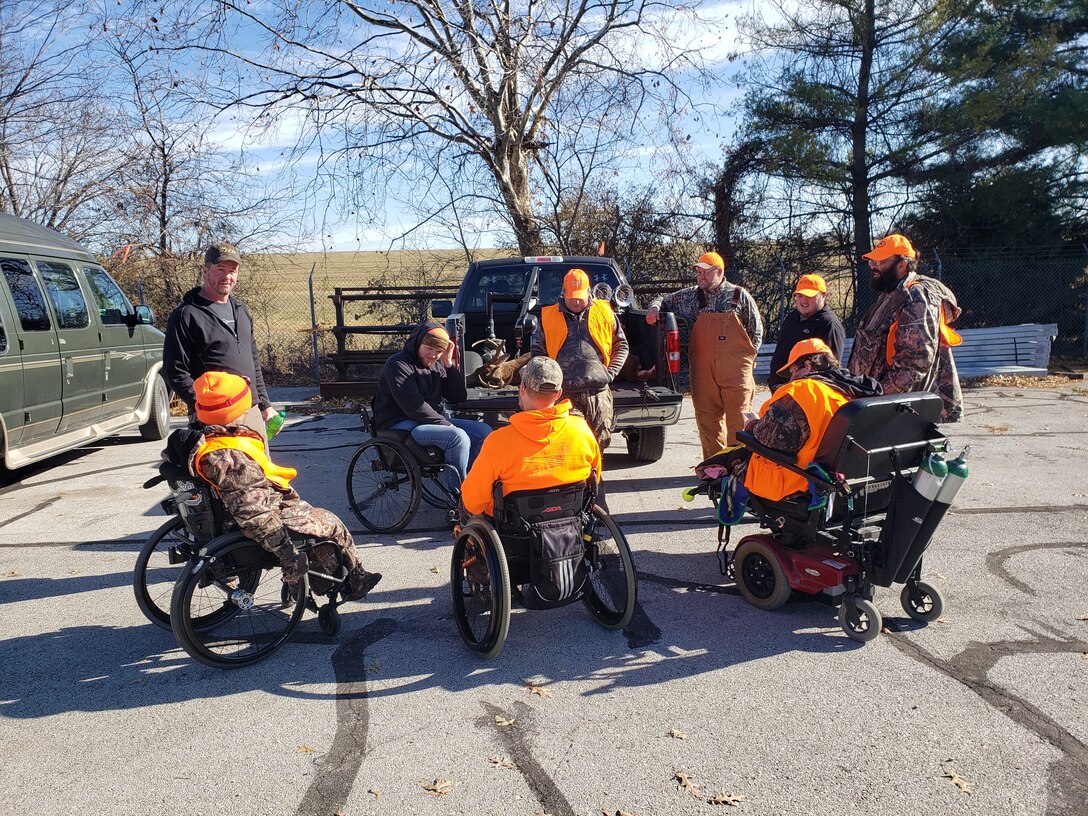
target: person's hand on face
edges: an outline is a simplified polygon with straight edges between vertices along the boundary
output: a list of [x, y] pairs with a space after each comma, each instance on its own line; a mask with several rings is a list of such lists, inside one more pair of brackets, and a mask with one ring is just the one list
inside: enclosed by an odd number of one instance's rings
[[454, 366], [454, 361], [456, 349], [455, 344], [451, 342], [445, 351], [441, 353], [440, 359], [444, 367], [448, 368]]

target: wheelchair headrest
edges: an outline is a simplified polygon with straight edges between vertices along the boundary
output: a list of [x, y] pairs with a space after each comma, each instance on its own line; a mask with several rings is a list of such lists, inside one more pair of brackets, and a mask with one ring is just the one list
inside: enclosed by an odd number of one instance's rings
[[899, 468], [916, 467], [926, 452], [926, 443], [939, 444], [946, 440], [935, 426], [944, 405], [940, 396], [927, 392], [896, 394], [853, 400], [842, 405], [833, 416], [816, 453], [815, 461], [830, 471], [842, 473], [847, 479], [891, 471], [894, 467], [893, 456], [897, 459]]

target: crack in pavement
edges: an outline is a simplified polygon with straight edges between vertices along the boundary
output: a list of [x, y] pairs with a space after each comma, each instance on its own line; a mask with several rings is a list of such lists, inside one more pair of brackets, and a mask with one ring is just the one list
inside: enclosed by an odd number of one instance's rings
[[1023, 552], [1050, 549], [1069, 549], [1074, 551], [1079, 548], [1088, 549], [1088, 542], [1045, 542], [1011, 546], [995, 552], [987, 554], [985, 563], [988, 571], [993, 575], [1005, 581], [1015, 588], [1029, 595], [1037, 596], [1038, 592], [1025, 583], [1014, 578], [1005, 565], [1008, 560], [1014, 556]]
[[[490, 725], [495, 728], [499, 741], [511, 758], [545, 813], [551, 816], [574, 816], [574, 810], [551, 777], [534, 758], [529, 744], [527, 728], [534, 712], [530, 706], [521, 702], [514, 702], [514, 712], [508, 712], [495, 705], [481, 700], [482, 706], [489, 716], [476, 721], [478, 727]], [[499, 726], [496, 717], [514, 721], [510, 726]]]
[[1025, 640], [1006, 640], [995, 642], [974, 642], [950, 660], [944, 660], [929, 652], [911, 640], [895, 633], [890, 634], [890, 642], [905, 655], [944, 674], [965, 686], [990, 705], [1061, 752], [1064, 757], [1051, 764], [1048, 778], [1050, 794], [1045, 816], [1083, 816], [1088, 798], [1088, 747], [1053, 719], [1031, 703], [990, 681], [987, 675], [1002, 657], [1041, 654], [1079, 653], [1088, 651], [1088, 642], [1070, 637], [1059, 638], [1028, 632], [1031, 637]]
[[396, 621], [390, 618], [379, 618], [345, 641], [332, 653], [331, 660], [337, 680], [336, 697], [336, 730], [330, 750], [315, 763], [317, 772], [298, 807], [297, 816], [325, 816], [342, 811], [354, 785], [366, 753], [369, 727], [369, 714], [365, 662], [365, 649], [396, 631], [398, 627]]

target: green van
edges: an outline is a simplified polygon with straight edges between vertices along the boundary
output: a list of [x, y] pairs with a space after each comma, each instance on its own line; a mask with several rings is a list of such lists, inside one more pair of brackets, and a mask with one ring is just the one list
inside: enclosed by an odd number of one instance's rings
[[60, 234], [15, 216], [0, 214], [0, 460], [10, 470], [135, 427], [148, 440], [163, 439], [169, 430], [169, 394], [161, 373], [164, 334], [152, 326], [154, 318], [148, 306], [135, 307], [87, 249]]

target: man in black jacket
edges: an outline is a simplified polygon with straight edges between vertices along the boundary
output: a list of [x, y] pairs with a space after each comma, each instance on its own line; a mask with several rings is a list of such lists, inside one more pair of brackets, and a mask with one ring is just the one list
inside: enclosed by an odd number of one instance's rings
[[253, 331], [253, 320], [245, 305], [230, 295], [238, 280], [240, 257], [237, 249], [228, 243], [218, 242], [210, 245], [205, 252], [201, 286], [190, 290], [170, 316], [165, 336], [163, 371], [172, 390], [188, 407], [191, 420], [195, 419], [194, 381], [207, 371], [226, 371], [247, 379], [255, 395], [254, 404], [246, 418], [247, 427], [261, 429], [276, 412], [270, 402], [263, 378]]
[[813, 339], [823, 340], [828, 346], [836, 359], [841, 359], [845, 340], [845, 332], [842, 323], [827, 304], [826, 299], [827, 286], [823, 278], [816, 274], [808, 274], [801, 277], [796, 286], [794, 294], [795, 309], [790, 311], [782, 323], [771, 363], [768, 384], [773, 392], [790, 379], [779, 371], [784, 367], [791, 350], [801, 341]]
[[416, 327], [406, 342], [403, 350], [390, 357], [383, 367], [373, 405], [374, 423], [379, 430], [393, 429], [410, 430], [412, 438], [422, 446], [434, 445], [444, 450], [444, 462], [454, 467], [463, 481], [491, 427], [482, 422], [450, 417], [442, 401], [459, 402], [467, 397], [464, 373], [453, 363], [455, 347], [444, 328], [433, 322], [425, 322]]

